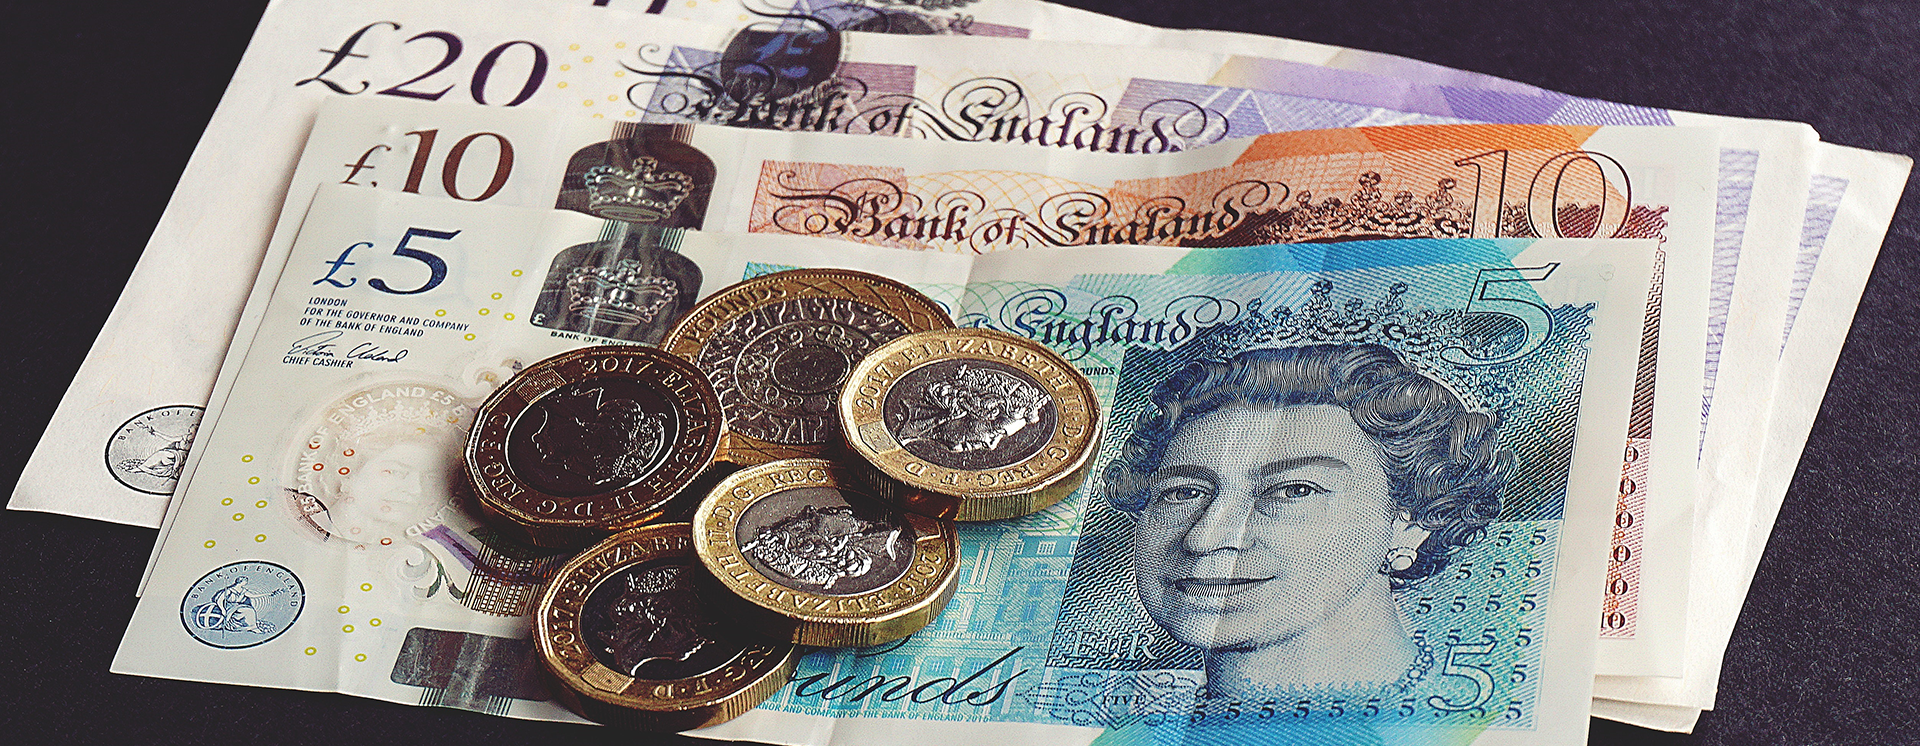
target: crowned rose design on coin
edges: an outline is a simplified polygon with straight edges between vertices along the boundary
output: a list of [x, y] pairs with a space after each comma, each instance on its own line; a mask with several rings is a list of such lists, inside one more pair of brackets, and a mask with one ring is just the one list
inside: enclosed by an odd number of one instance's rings
[[701, 350], [696, 363], [720, 374], [711, 376], [734, 432], [782, 444], [819, 444], [832, 434], [832, 403], [853, 364], [881, 342], [909, 333], [909, 329], [891, 316], [855, 300], [803, 299], [770, 304], [738, 317], [715, 335], [715, 343]]
[[913, 332], [951, 327], [950, 320], [937, 304], [903, 284], [865, 273], [833, 269], [802, 269], [774, 273], [739, 283], [698, 304], [669, 335], [663, 347], [689, 360], [705, 372], [722, 404], [729, 439], [719, 458], [749, 465], [782, 458], [817, 455], [840, 437], [834, 408], [840, 389], [853, 367], [868, 353], [887, 342]]

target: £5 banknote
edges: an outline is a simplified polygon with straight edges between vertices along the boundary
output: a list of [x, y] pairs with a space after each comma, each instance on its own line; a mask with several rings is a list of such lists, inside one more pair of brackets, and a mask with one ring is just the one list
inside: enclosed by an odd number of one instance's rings
[[[655, 233], [570, 211], [493, 207], [336, 185], [320, 190], [271, 288], [252, 340], [229, 355], [233, 387], [202, 437], [198, 459], [114, 667], [122, 673], [328, 691], [541, 719], [574, 719], [548, 697], [526, 637], [532, 592], [563, 559], [489, 531], [459, 486], [459, 453], [476, 404], [526, 363], [581, 345], [625, 340], [536, 323], [550, 275], [585, 256], [626, 253], [703, 278], [704, 288], [793, 266], [831, 266], [885, 273], [930, 293], [960, 323], [1017, 333], [1050, 345], [1092, 378], [1111, 432], [1082, 491], [1038, 515], [964, 528], [957, 595], [933, 626], [895, 646], [811, 654], [785, 690], [711, 735], [797, 743], [893, 743], [907, 731], [954, 743], [993, 737], [1018, 742], [1368, 738], [1389, 743], [1583, 743], [1607, 533], [1655, 247], [1652, 241], [1424, 240], [1242, 248], [1074, 247], [979, 255], [917, 251], [767, 234]], [[1174, 475], [1268, 473], [1284, 461], [1292, 489], [1241, 514], [1245, 546], [1206, 548], [1202, 528], [1228, 519], [1230, 499], [1197, 504], [1162, 482]], [[1391, 506], [1363, 502], [1401, 493], [1429, 536], [1414, 567], [1396, 570], [1356, 537], [1397, 530]], [[1435, 407], [1390, 450], [1355, 424], [1357, 413], [1410, 386]], [[1221, 604], [1186, 598], [1179, 580], [1220, 562], [1273, 575], [1253, 595]], [[1314, 380], [1357, 396], [1295, 407], [1285, 390], [1238, 392], [1246, 405], [1202, 412], [1181, 398], [1230, 395], [1220, 386], [1312, 386]], [[1443, 470], [1374, 464], [1377, 491], [1352, 485], [1340, 463], [1388, 450], [1453, 463]], [[1445, 472], [1451, 486], [1390, 483]], [[1362, 374], [1379, 386], [1349, 386], [1325, 378]], [[1258, 635], [1278, 623], [1299, 635]]]
[[[1804, 124], [1713, 116], [1573, 97], [1506, 80], [1387, 55], [1245, 34], [1091, 24], [1053, 37], [1047, 51], [1073, 59], [1129, 59], [1103, 53], [1097, 45], [1058, 43], [1066, 39], [1120, 42], [1154, 48], [1170, 70], [1161, 80], [1130, 79], [1118, 107], [1097, 96], [1052, 101], [1081, 109], [1082, 128], [1112, 111], [1119, 122], [1171, 122], [1186, 142], [1296, 128], [1305, 120], [1349, 125], [1418, 115], [1491, 121], [1716, 126], [1722, 131], [1720, 184], [1717, 194], [1712, 284], [1700, 419], [1697, 491], [1656, 490], [1629, 465], [1623, 478], [1603, 636], [1603, 672], [1680, 677], [1687, 604], [1687, 553], [1662, 549], [1687, 544], [1697, 500], [1745, 506], [1755, 493], [1760, 451], [1751, 437], [1770, 417], [1768, 407], [1712, 407], [1717, 394], [1732, 402], [1765, 398], [1776, 377], [1769, 331], [1786, 317], [1789, 279], [1815, 133]], [[1009, 121], [1072, 122], [1072, 118], [1006, 80], [995, 80], [991, 99], [900, 103], [920, 109], [926, 137], [1009, 140], [1032, 136], [1032, 126], [1008, 126]], [[1205, 83], [1176, 79], [1182, 52], [1233, 53]], [[789, 33], [817, 33], [824, 24], [806, 15], [804, 2], [781, 25]], [[870, 102], [889, 126], [905, 125], [879, 98]], [[1038, 15], [1047, 3], [1021, 3]], [[678, 101], [699, 100], [680, 91]]]
[[[1852, 267], [1849, 257], [1871, 257], [1890, 210], [1869, 207], [1893, 204], [1904, 184], [1902, 161], [1809, 142], [1812, 132], [1805, 125], [1715, 116], [1579, 98], [1506, 79], [1387, 54], [1254, 34], [1109, 23], [1076, 23], [1068, 28], [1034, 25], [1033, 38], [1110, 43], [1238, 55], [1211, 83], [1133, 81], [1128, 94], [1147, 104], [1167, 98], [1225, 114], [1231, 122], [1285, 121], [1309, 110], [1322, 117], [1378, 116], [1377, 111], [1459, 116], [1489, 121], [1723, 126], [1722, 175], [1715, 243], [1714, 300], [1707, 386], [1703, 402], [1703, 449], [1696, 552], [1711, 560], [1691, 570], [1695, 581], [1725, 590], [1728, 578], [1751, 578], [1758, 550], [1745, 562], [1728, 562], [1727, 542], [1704, 539], [1744, 527], [1759, 545], [1770, 532], [1771, 519], [1748, 523], [1745, 516], [1769, 516], [1787, 482], [1784, 474], [1770, 481], [1761, 474], [1791, 468], [1796, 459], [1775, 444], [1797, 437], [1768, 435], [1764, 455], [1753, 435], [1784, 415], [1790, 420], [1812, 417], [1784, 412], [1817, 404], [1815, 392], [1779, 388], [1832, 366], [1768, 365], [1768, 326], [1782, 319], [1790, 326], [1822, 254], [1818, 247], [1834, 225], [1860, 240], [1829, 255]], [[1649, 521], [1624, 494], [1613, 548], [1628, 557], [1611, 567], [1603, 648], [1651, 640], [1639, 631], [1679, 628], [1662, 599], [1643, 597], [1633, 577], [1646, 554], [1631, 551], [1653, 537], [1637, 534]], [[1685, 626], [1704, 623], [1702, 641], [1679, 656], [1669, 647], [1654, 647], [1663, 677], [1677, 677], [1683, 658], [1692, 690], [1708, 693], [1717, 681], [1717, 663], [1744, 595], [1712, 592], [1710, 605], [1688, 600]], [[1603, 677], [1599, 691], [1640, 698], [1678, 683]], [[1047, 18], [1053, 5], [1035, 0], [1009, 0], [993, 8], [1000, 18]], [[1858, 293], [1832, 282], [1816, 284], [1814, 292], [1839, 293], [1816, 302], [1851, 306]], [[1716, 390], [1728, 401], [1769, 400], [1774, 407], [1711, 407]], [[718, 10], [705, 6], [684, 11], [716, 18]], [[1622, 656], [1602, 655], [1602, 670]], [[1691, 700], [1711, 702], [1711, 693], [1691, 695]], [[1809, 164], [1827, 168], [1826, 173], [1808, 173]], [[1807, 195], [1792, 193], [1804, 183]]]

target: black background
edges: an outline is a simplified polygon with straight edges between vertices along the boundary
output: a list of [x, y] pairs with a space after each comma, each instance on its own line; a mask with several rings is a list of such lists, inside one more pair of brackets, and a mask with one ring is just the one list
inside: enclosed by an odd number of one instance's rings
[[[0, 226], [0, 378], [7, 396], [0, 410], [0, 477], [9, 490], [128, 276], [251, 34], [264, 4], [258, 0], [94, 3], [36, 1], [6, 7], [0, 70], [0, 182], [6, 219]], [[1920, 478], [1916, 305], [1908, 289], [1920, 268], [1919, 195], [1910, 188], [1895, 219], [1728, 652], [1716, 710], [1703, 715], [1696, 735], [1659, 734], [1595, 719], [1592, 744], [1919, 744], [1920, 533], [1912, 490]], [[1920, 11], [1910, 4], [1859, 2], [1653, 2], [1560, 0], [1335, 2], [1065, 0], [1070, 4], [1156, 25], [1243, 30], [1403, 55], [1590, 97], [1675, 109], [1810, 122], [1830, 142], [1912, 155], [1920, 132]], [[200, 684], [113, 675], [106, 670], [134, 605], [133, 591], [155, 534], [150, 530], [9, 510], [0, 520], [0, 740], [11, 742], [342, 743], [666, 742], [683, 739], [395, 705], [345, 696]]]

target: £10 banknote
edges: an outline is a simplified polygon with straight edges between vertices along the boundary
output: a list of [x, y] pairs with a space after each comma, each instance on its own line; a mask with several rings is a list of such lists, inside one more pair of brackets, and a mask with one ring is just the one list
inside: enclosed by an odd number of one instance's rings
[[[1656, 246], [1652, 240], [1444, 239], [1235, 248], [1071, 247], [980, 255], [919, 251], [769, 234], [661, 233], [572, 211], [495, 207], [335, 185], [321, 189], [267, 290], [260, 322], [227, 359], [232, 387], [211, 420], [114, 670], [174, 678], [321, 690], [541, 719], [574, 719], [548, 698], [525, 635], [532, 592], [563, 559], [489, 531], [460, 487], [460, 450], [477, 403], [525, 364], [570, 348], [627, 339], [538, 322], [551, 279], [624, 256], [695, 297], [741, 278], [804, 265], [882, 272], [930, 293], [959, 323], [1023, 334], [1061, 352], [1094, 381], [1111, 434], [1081, 492], [1041, 514], [963, 528], [961, 583], [935, 625], [896, 645], [812, 654], [786, 689], [712, 735], [800, 743], [894, 743], [908, 731], [956, 744], [994, 737], [1018, 742], [1368, 738], [1387, 743], [1584, 743], [1606, 541]], [[1380, 451], [1459, 460], [1448, 485], [1378, 485], [1377, 494], [1424, 495], [1413, 504], [1350, 510], [1341, 464]], [[1291, 483], [1330, 484], [1228, 516], [1170, 496], [1166, 475], [1264, 473], [1285, 462]], [[1182, 396], [1285, 402], [1286, 391], [1220, 388], [1294, 385], [1364, 370], [1382, 380], [1330, 405], [1184, 408]], [[1423, 391], [1432, 423], [1391, 436], [1359, 430], [1348, 412], [1406, 386]], [[1253, 596], [1210, 605], [1185, 598], [1177, 580], [1219, 562], [1273, 575]], [[1419, 572], [1389, 572], [1364, 537], [1401, 529], [1395, 511], [1422, 516]], [[1204, 526], [1244, 521], [1244, 546], [1205, 548]], [[1410, 463], [1374, 471], [1383, 482], [1437, 473]]]

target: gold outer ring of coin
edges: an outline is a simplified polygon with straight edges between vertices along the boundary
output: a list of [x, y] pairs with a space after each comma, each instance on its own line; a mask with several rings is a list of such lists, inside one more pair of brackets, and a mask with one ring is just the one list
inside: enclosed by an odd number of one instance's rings
[[735, 604], [747, 620], [746, 625], [776, 638], [816, 647], [865, 647], [901, 639], [927, 626], [946, 607], [958, 583], [959, 546], [954, 522], [904, 511], [897, 512], [913, 533], [912, 556], [899, 578], [883, 586], [854, 594], [836, 595], [796, 588], [759, 570], [743, 554], [737, 525], [753, 506], [768, 498], [795, 489], [828, 488], [853, 497], [848, 501], [871, 500], [883, 510], [898, 510], [884, 496], [873, 494], [870, 481], [853, 473], [862, 466], [811, 458], [782, 460], [743, 469], [721, 481], [694, 513], [695, 551], [713, 578], [744, 603]]
[[[496, 526], [514, 530], [536, 545], [547, 547], [579, 547], [604, 537], [609, 533], [658, 520], [667, 515], [670, 502], [699, 477], [711, 462], [721, 436], [719, 401], [702, 375], [684, 360], [654, 348], [620, 345], [580, 348], [542, 360], [526, 368], [493, 394], [480, 406], [465, 452], [466, 472], [483, 512]], [[521, 415], [544, 397], [572, 384], [594, 379], [623, 379], [637, 382], [674, 406], [680, 418], [679, 437], [662, 445], [663, 459], [639, 480], [610, 491], [566, 497], [542, 491], [516, 470], [509, 457], [508, 439]]]
[[767, 642], [743, 634], [734, 644], [740, 651], [714, 669], [683, 679], [639, 679], [607, 667], [590, 648], [582, 614], [587, 602], [599, 586], [626, 569], [657, 560], [683, 559], [689, 571], [702, 572], [694, 556], [691, 527], [683, 522], [645, 526], [618, 533], [589, 548], [562, 566], [540, 595], [534, 616], [534, 636], [542, 659], [550, 673], [562, 684], [553, 691], [565, 706], [596, 722], [662, 731], [677, 731], [716, 725], [744, 714], [786, 685], [798, 664], [799, 650], [790, 643]]
[[[900, 323], [908, 333], [953, 327], [948, 314], [923, 294], [902, 283], [869, 273], [842, 269], [812, 268], [782, 271], [743, 281], [720, 291], [697, 304], [673, 328], [659, 346], [702, 368], [720, 397], [727, 426], [716, 460], [746, 466], [782, 459], [821, 456], [839, 448], [841, 440], [837, 419], [831, 411], [825, 412], [823, 426], [814, 442], [788, 443], [747, 435], [734, 422], [733, 411], [746, 403], [737, 401], [740, 393], [723, 378], [730, 377], [734, 365], [709, 365], [701, 356], [731, 324], [770, 305], [813, 299], [859, 303]], [[881, 345], [892, 338], [875, 341]]]
[[[870, 353], [852, 372], [837, 405], [846, 444], [885, 474], [910, 488], [902, 492], [899, 505], [915, 512], [962, 521], [998, 520], [1034, 513], [1064, 499], [1083, 483], [1105, 429], [1097, 396], [1086, 377], [1052, 350], [1032, 340], [990, 329], [962, 328], [918, 333], [894, 340]], [[1026, 375], [1051, 397], [1056, 413], [1054, 428], [1045, 443], [1028, 456], [1016, 462], [983, 469], [958, 469], [934, 464], [906, 449], [883, 418], [888, 393], [906, 376], [923, 367], [952, 360], [978, 360], [1008, 366]]]

